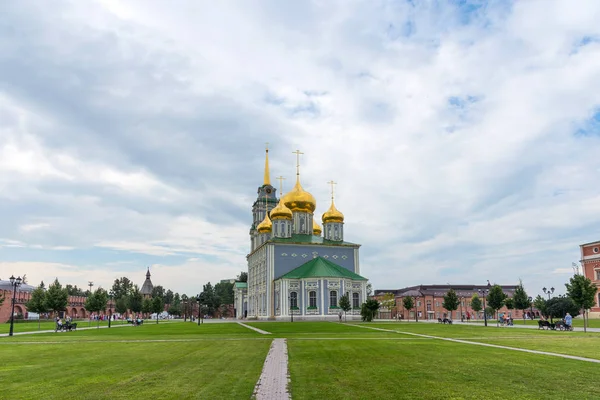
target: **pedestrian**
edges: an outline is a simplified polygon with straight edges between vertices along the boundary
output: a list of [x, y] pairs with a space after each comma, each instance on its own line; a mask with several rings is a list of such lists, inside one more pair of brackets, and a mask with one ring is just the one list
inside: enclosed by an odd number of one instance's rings
[[570, 329], [572, 324], [572, 316], [567, 311], [564, 321], [565, 325], [567, 329]]
[[342, 312], [340, 311], [338, 315], [339, 317], [339, 322], [343, 321], [342, 320]]

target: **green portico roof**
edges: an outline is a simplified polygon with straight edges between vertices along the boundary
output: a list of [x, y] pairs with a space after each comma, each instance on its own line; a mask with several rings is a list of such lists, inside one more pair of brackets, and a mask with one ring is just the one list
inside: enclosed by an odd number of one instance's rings
[[345, 278], [355, 280], [367, 280], [367, 279], [322, 257], [317, 257], [311, 260], [276, 279], [291, 279], [314, 278]]
[[247, 282], [235, 282], [234, 284], [236, 288], [242, 289], [243, 288], [247, 288]]
[[359, 246], [358, 244], [342, 241], [334, 241], [325, 239], [321, 236], [302, 234], [292, 234], [291, 238], [279, 238], [271, 237], [269, 241], [277, 243], [286, 243], [309, 244], [325, 244], [330, 245], [353, 246]]

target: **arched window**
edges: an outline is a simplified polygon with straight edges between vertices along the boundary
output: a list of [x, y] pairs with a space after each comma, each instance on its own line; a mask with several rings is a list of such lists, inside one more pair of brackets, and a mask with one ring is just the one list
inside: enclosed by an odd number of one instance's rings
[[291, 292], [290, 295], [290, 307], [292, 308], [296, 308], [298, 307], [297, 302], [297, 292]]
[[359, 302], [359, 293], [353, 293], [352, 298], [352, 304], [353, 308], [358, 308], [360, 307]]
[[316, 291], [310, 291], [309, 294], [309, 307], [317, 307], [317, 302]]
[[333, 290], [335, 291], [330, 291], [330, 299], [329, 306], [332, 307], [337, 307], [337, 291]]

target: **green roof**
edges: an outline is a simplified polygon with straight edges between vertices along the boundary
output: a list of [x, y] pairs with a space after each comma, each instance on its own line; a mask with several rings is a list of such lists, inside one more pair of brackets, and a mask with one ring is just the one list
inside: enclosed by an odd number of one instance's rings
[[309, 244], [325, 244], [329, 245], [352, 246], [359, 246], [358, 244], [342, 241], [333, 241], [325, 239], [321, 236], [302, 234], [292, 234], [291, 238], [275, 238], [273, 237], [268, 241], [278, 243], [286, 243]]
[[247, 288], [247, 282], [235, 282], [235, 287], [240, 289], [245, 288]]
[[367, 279], [322, 257], [317, 257], [311, 260], [276, 279], [291, 279], [314, 278], [345, 278], [355, 280], [367, 280]]

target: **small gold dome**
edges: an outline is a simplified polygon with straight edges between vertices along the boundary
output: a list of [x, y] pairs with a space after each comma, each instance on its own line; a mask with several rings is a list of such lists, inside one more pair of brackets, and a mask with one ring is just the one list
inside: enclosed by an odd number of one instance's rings
[[322, 232], [322, 229], [320, 225], [313, 219], [313, 234], [317, 236], [320, 236]]
[[282, 197], [276, 207], [271, 210], [271, 219], [274, 220], [292, 220], [293, 216], [292, 211], [287, 207], [285, 205], [282, 200], [284, 198]]
[[303, 212], [314, 213], [316, 206], [316, 201], [312, 194], [304, 190], [301, 185], [298, 178], [296, 184], [292, 190], [285, 195], [282, 199], [285, 206], [294, 212]]
[[257, 231], [262, 234], [266, 233], [270, 233], [272, 230], [272, 223], [267, 212], [264, 219], [263, 220], [257, 227]]
[[333, 199], [330, 207], [327, 212], [323, 213], [322, 220], [323, 224], [331, 222], [343, 223], [344, 221], [344, 215], [338, 210], [336, 208], [334, 204]]

